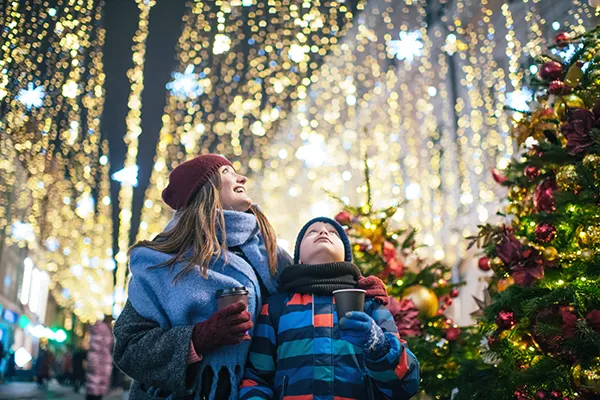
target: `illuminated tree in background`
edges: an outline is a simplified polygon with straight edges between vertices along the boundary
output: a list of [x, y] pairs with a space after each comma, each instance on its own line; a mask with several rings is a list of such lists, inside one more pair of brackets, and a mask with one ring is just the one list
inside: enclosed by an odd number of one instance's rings
[[484, 248], [485, 255], [479, 262], [480, 267], [494, 269], [495, 276], [490, 287], [492, 304], [486, 308], [480, 324], [487, 343], [484, 355], [494, 364], [483, 370], [469, 369], [458, 397], [466, 399], [553, 399], [600, 399], [600, 206], [600, 29], [596, 29], [579, 37], [561, 32], [555, 39], [554, 56], [540, 58], [539, 75], [530, 83], [536, 93], [531, 113], [515, 113], [514, 135], [523, 148], [523, 156], [511, 162], [505, 171], [494, 171], [494, 179], [509, 189], [509, 204], [504, 212], [508, 220], [500, 226], [484, 225], [473, 240]]
[[[366, 203], [357, 207], [344, 205], [344, 210], [334, 218], [346, 228], [353, 248], [354, 262], [360, 267], [365, 276], [378, 276], [386, 282], [390, 299], [389, 308], [395, 318], [399, 333], [408, 343], [420, 362], [422, 382], [421, 388], [426, 394], [442, 399], [449, 399], [457, 385], [456, 381], [461, 367], [468, 360], [477, 365], [479, 338], [471, 328], [460, 328], [451, 319], [443, 314], [458, 295], [458, 284], [451, 284], [451, 269], [439, 262], [431, 264], [416, 255], [415, 231], [411, 229], [394, 229], [390, 226], [391, 218], [399, 209], [394, 206], [381, 210], [373, 210], [369, 168], [366, 160], [364, 166], [366, 175], [364, 190], [367, 196]], [[344, 204], [343, 200], [331, 194], [331, 197]]]

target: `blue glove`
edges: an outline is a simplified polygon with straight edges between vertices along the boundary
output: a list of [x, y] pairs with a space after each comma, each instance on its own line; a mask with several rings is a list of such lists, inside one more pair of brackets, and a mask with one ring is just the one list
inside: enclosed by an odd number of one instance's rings
[[381, 358], [389, 349], [389, 345], [383, 331], [370, 316], [363, 312], [349, 312], [339, 322], [341, 338], [363, 349], [368, 356], [375, 359]]

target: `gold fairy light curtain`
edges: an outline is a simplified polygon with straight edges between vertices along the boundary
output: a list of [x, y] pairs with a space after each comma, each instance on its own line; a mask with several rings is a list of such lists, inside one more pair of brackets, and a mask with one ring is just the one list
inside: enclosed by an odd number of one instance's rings
[[109, 190], [107, 144], [101, 140], [100, 121], [104, 101], [102, 52], [104, 33], [101, 23], [103, 1], [60, 0], [52, 3], [37, 1], [29, 2], [9, 1], [0, 15], [0, 25], [4, 27], [0, 34], [0, 67], [2, 74], [0, 81], [0, 187], [0, 223], [3, 241], [30, 248], [30, 256], [38, 266], [51, 276], [50, 289], [60, 305], [73, 309], [82, 321], [92, 321], [111, 311], [114, 262], [112, 258], [112, 227]]
[[410, 225], [418, 229], [420, 241], [428, 246], [422, 250], [426, 255], [453, 264], [465, 256], [464, 237], [472, 233], [478, 223], [483, 223], [494, 216], [499, 195], [491, 174], [492, 168], [503, 169], [514, 154], [514, 144], [510, 134], [509, 113], [503, 109], [505, 104], [526, 111], [528, 94], [518, 86], [523, 73], [530, 75], [538, 72], [526, 68], [558, 30], [591, 22], [592, 16], [588, 7], [578, 2], [572, 5], [561, 3], [551, 10], [543, 10], [540, 1], [516, 3], [459, 1], [437, 21], [426, 18], [426, 2], [414, 2], [410, 5], [382, 0], [368, 2], [352, 29], [326, 59], [306, 97], [298, 101], [276, 134], [269, 148], [270, 158], [262, 163], [266, 166], [252, 182], [253, 198], [264, 208], [291, 250], [297, 228], [304, 220], [317, 215], [333, 215], [342, 208], [325, 193], [330, 191], [354, 204], [365, 199], [363, 160], [366, 154], [371, 168], [375, 207], [380, 208], [400, 204], [395, 220], [401, 225]]

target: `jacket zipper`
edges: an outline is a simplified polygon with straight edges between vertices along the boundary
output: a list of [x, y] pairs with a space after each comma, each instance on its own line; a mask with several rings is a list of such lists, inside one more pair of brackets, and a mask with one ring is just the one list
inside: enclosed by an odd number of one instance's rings
[[286, 391], [287, 391], [288, 378], [285, 374], [283, 377], [282, 387], [280, 395], [280, 400], [283, 400], [285, 396]]

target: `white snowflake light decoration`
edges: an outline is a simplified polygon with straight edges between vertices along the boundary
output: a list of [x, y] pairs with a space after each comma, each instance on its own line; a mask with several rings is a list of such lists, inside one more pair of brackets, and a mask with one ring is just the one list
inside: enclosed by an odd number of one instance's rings
[[193, 98], [200, 96], [204, 93], [204, 88], [200, 83], [198, 74], [194, 73], [194, 65], [188, 65], [183, 73], [176, 72], [172, 73], [173, 81], [167, 83], [166, 87], [172, 95], [182, 99]]
[[403, 31], [399, 33], [399, 40], [390, 40], [387, 44], [389, 52], [399, 60], [405, 60], [409, 62], [413, 61], [415, 57], [419, 57], [422, 53], [424, 45], [421, 40], [422, 36], [420, 31], [415, 31], [409, 32]]
[[42, 106], [45, 95], [44, 87], [42, 86], [34, 87], [34, 83], [28, 83], [27, 89], [21, 89], [18, 94], [16, 98], [19, 101], [24, 104], [29, 111], [33, 107], [38, 108]]
[[505, 105], [515, 110], [524, 111], [529, 111], [530, 109], [529, 104], [532, 100], [533, 96], [533, 92], [527, 88], [523, 88], [519, 90], [512, 92], [506, 94], [506, 100]]

